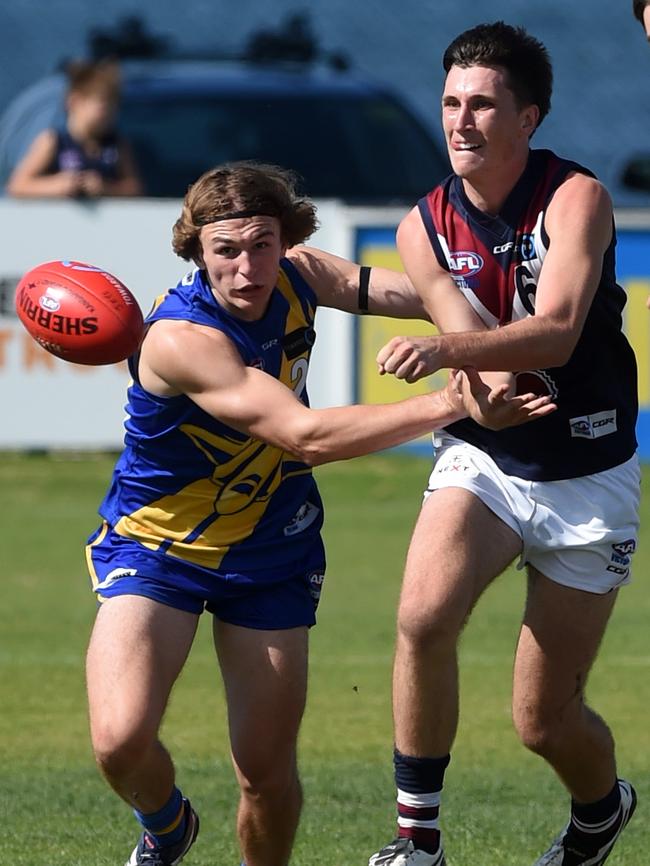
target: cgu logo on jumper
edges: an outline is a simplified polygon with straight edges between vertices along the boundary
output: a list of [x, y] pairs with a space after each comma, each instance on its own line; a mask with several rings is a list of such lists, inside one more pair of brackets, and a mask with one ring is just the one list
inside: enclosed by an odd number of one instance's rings
[[453, 276], [457, 277], [468, 278], [480, 272], [484, 265], [483, 258], [476, 253], [469, 251], [450, 251], [449, 256], [449, 265]]
[[602, 437], [617, 432], [617, 418], [616, 409], [573, 418], [569, 420], [571, 433], [571, 437], [593, 439]]

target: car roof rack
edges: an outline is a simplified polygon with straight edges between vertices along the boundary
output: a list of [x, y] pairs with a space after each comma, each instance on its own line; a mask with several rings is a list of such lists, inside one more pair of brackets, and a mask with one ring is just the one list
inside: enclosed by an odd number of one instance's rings
[[[88, 34], [88, 53], [91, 60], [113, 59], [118, 60], [145, 60], [150, 59], [235, 61], [244, 63], [264, 65], [284, 64], [301, 65], [323, 64], [335, 70], [347, 71], [351, 64], [345, 53], [325, 51], [321, 48], [313, 30], [309, 12], [290, 13], [275, 29], [260, 29], [252, 32], [242, 52], [232, 52], [201, 48], [190, 51], [179, 51], [168, 37], [151, 33], [140, 16], [132, 15], [121, 18], [113, 28], [92, 28]], [[65, 68], [66, 60], [60, 65]]]

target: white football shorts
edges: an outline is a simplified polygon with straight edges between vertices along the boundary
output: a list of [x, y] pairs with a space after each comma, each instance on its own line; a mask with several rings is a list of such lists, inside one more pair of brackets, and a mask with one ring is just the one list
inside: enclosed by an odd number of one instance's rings
[[490, 457], [479, 449], [445, 433], [435, 433], [436, 455], [425, 498], [438, 488], [459, 487], [470, 491], [521, 538], [523, 546], [518, 568], [529, 564], [558, 584], [601, 595], [629, 582], [631, 559], [638, 541], [640, 490], [640, 466], [636, 455], [614, 468], [584, 477], [566, 480], [538, 482], [504, 474]]

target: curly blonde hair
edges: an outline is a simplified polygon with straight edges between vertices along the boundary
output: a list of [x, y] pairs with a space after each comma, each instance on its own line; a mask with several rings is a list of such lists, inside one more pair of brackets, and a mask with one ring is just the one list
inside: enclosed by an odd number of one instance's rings
[[282, 241], [289, 247], [303, 242], [312, 235], [318, 226], [315, 205], [307, 198], [299, 196], [296, 191], [297, 177], [293, 172], [275, 165], [246, 161], [223, 164], [207, 171], [189, 187], [184, 199], [181, 215], [173, 227], [172, 248], [177, 255], [186, 260], [193, 260], [199, 267], [203, 267], [200, 234], [202, 226], [221, 219], [262, 215], [275, 217], [280, 221]]

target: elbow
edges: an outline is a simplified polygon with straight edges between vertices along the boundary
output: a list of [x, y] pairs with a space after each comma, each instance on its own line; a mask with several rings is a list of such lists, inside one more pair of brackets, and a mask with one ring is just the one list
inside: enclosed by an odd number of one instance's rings
[[321, 447], [308, 450], [304, 456], [303, 460], [310, 468], [314, 468], [330, 462], [335, 458], [331, 450], [327, 450], [324, 448]]
[[299, 460], [310, 468], [315, 468], [323, 464], [328, 462], [327, 457], [321, 453], [316, 451], [306, 450], [299, 455]]
[[20, 182], [17, 181], [10, 178], [5, 188], [5, 192], [8, 196], [15, 197], [24, 197], [26, 194]]
[[537, 360], [536, 366], [541, 369], [549, 369], [562, 367], [567, 364], [571, 357], [573, 349], [569, 351], [565, 349], [555, 349], [552, 347], [547, 347], [546, 351], [542, 352]]
[[310, 410], [307, 417], [303, 419], [290, 432], [289, 441], [285, 444], [285, 449], [303, 463], [312, 468], [329, 462], [332, 458], [327, 447], [327, 443], [319, 424], [316, 411]]
[[303, 444], [290, 446], [284, 449], [296, 458], [296, 459], [310, 468], [314, 468], [328, 462], [330, 458], [323, 452], [316, 448], [307, 447]]
[[285, 449], [300, 461], [309, 467], [313, 468], [328, 462], [331, 458], [327, 453], [325, 449], [321, 447], [317, 441], [313, 440], [301, 440], [293, 443]]
[[541, 368], [556, 368], [564, 366], [570, 361], [580, 336], [581, 330], [575, 327], [561, 327], [546, 336], [541, 347], [540, 356], [538, 366]]
[[542, 366], [546, 368], [556, 368], [565, 366], [570, 360], [573, 354], [577, 341], [571, 340], [563, 340], [554, 346], [552, 345], [548, 347], [548, 356], [545, 362]]

